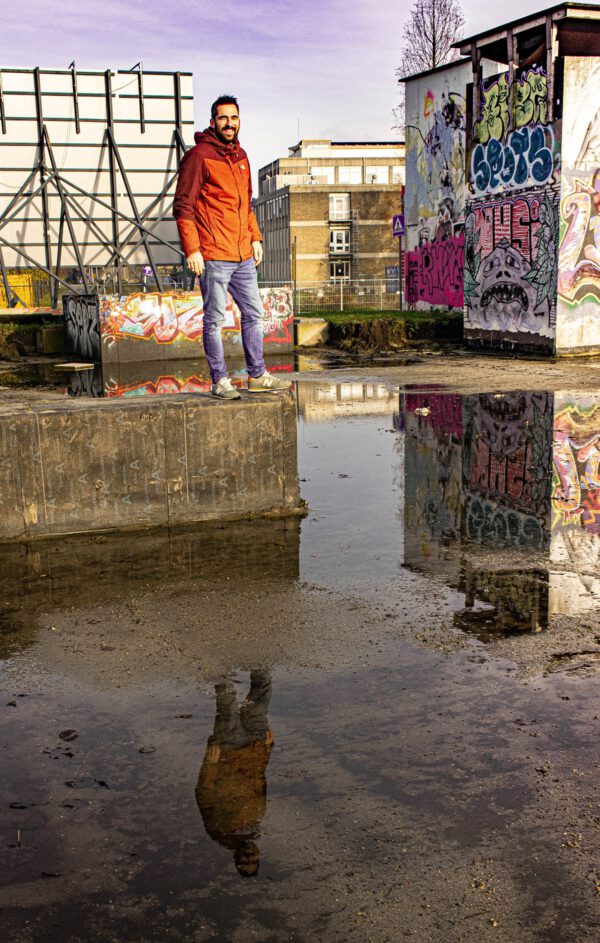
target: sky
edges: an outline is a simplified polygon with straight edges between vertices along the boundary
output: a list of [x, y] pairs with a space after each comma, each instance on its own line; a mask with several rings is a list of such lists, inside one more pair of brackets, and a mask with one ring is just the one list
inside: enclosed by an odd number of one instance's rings
[[[80, 70], [128, 69], [140, 61], [147, 71], [188, 71], [194, 74], [195, 115], [198, 129], [208, 125], [210, 104], [220, 93], [236, 94], [240, 103], [241, 127], [240, 140], [248, 152], [254, 170], [282, 155], [301, 137], [369, 141], [395, 140], [392, 112], [398, 97], [395, 69], [399, 62], [403, 27], [412, 3], [384, 0], [167, 0], [23, 0], [3, 7], [0, 68], [67, 68], [73, 59]], [[504, 0], [501, 6], [476, 0], [463, 0], [467, 36], [552, 5], [534, 0]]]

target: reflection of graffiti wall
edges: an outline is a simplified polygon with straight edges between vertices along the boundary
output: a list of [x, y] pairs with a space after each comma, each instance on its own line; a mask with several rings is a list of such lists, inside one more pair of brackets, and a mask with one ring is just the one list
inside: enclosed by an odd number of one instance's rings
[[600, 62], [593, 58], [567, 58], [565, 62], [563, 142], [563, 166], [560, 217], [561, 230], [558, 285], [559, 309], [557, 344], [557, 351], [586, 348], [600, 348], [600, 112], [597, 107], [600, 94]]
[[476, 340], [489, 340], [501, 344], [543, 347], [553, 352], [556, 332], [556, 295], [560, 189], [560, 123], [548, 124], [548, 90], [546, 77], [541, 67], [523, 71], [509, 87], [507, 73], [481, 81], [480, 116], [475, 125], [475, 135], [469, 162], [469, 186], [471, 198], [466, 209], [464, 290], [466, 336]]
[[441, 306], [462, 307], [462, 232], [464, 221], [465, 181], [465, 91], [471, 67], [464, 63], [457, 63], [431, 74], [409, 81], [406, 86], [406, 173], [405, 212], [407, 232], [407, 293], [409, 302], [419, 307]]
[[[174, 292], [170, 293], [137, 293], [119, 298], [115, 296], [102, 296], [99, 303], [99, 321], [102, 344], [101, 356], [104, 362], [164, 359], [176, 359], [199, 356], [203, 326], [203, 301], [200, 292]], [[261, 289], [264, 311], [264, 344], [278, 353], [291, 349], [293, 345], [293, 309], [291, 288]], [[240, 311], [230, 298], [222, 331], [226, 353], [243, 355], [240, 331]], [[72, 353], [84, 353], [76, 348]]]
[[553, 407], [551, 394], [514, 393], [498, 395], [490, 394], [466, 397], [464, 403], [463, 483], [465, 490], [469, 536], [506, 545], [541, 546], [549, 540], [552, 424]]
[[600, 404], [596, 397], [568, 397], [564, 395], [557, 405], [554, 421], [554, 475], [552, 499], [553, 507], [553, 518], [555, 525], [562, 527], [569, 524], [600, 536]]
[[65, 329], [65, 345], [67, 353], [98, 361], [100, 358], [100, 337], [98, 315], [98, 297], [94, 295], [73, 294], [64, 294], [62, 300]]

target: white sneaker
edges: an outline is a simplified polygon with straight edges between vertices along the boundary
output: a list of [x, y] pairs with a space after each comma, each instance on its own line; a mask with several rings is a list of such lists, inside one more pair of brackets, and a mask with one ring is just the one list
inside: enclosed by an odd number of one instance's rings
[[233, 387], [229, 377], [222, 377], [216, 384], [212, 384], [211, 391], [214, 397], [223, 399], [232, 400], [242, 399], [239, 391]]
[[260, 377], [256, 378], [250, 377], [248, 383], [248, 390], [250, 393], [259, 392], [281, 392], [289, 390], [291, 386], [291, 381], [280, 379], [272, 375], [265, 371]]

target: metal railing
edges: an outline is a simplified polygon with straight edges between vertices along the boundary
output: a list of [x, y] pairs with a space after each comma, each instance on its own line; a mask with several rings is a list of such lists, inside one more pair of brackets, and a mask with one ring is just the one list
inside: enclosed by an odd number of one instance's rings
[[263, 287], [295, 287], [295, 316], [317, 316], [323, 312], [386, 311], [398, 310], [400, 302], [397, 279], [373, 278], [371, 279], [341, 279], [334, 281], [310, 282], [297, 282], [295, 286], [292, 282], [265, 282]]

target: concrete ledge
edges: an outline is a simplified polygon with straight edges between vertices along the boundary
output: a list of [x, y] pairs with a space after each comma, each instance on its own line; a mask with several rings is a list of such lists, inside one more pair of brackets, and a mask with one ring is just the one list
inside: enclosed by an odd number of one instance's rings
[[156, 397], [142, 402], [71, 400], [63, 402], [0, 406], [0, 540], [238, 518], [271, 513], [290, 514], [300, 510], [297, 469], [295, 401], [291, 395], [248, 395], [239, 401], [219, 402], [206, 395]]

